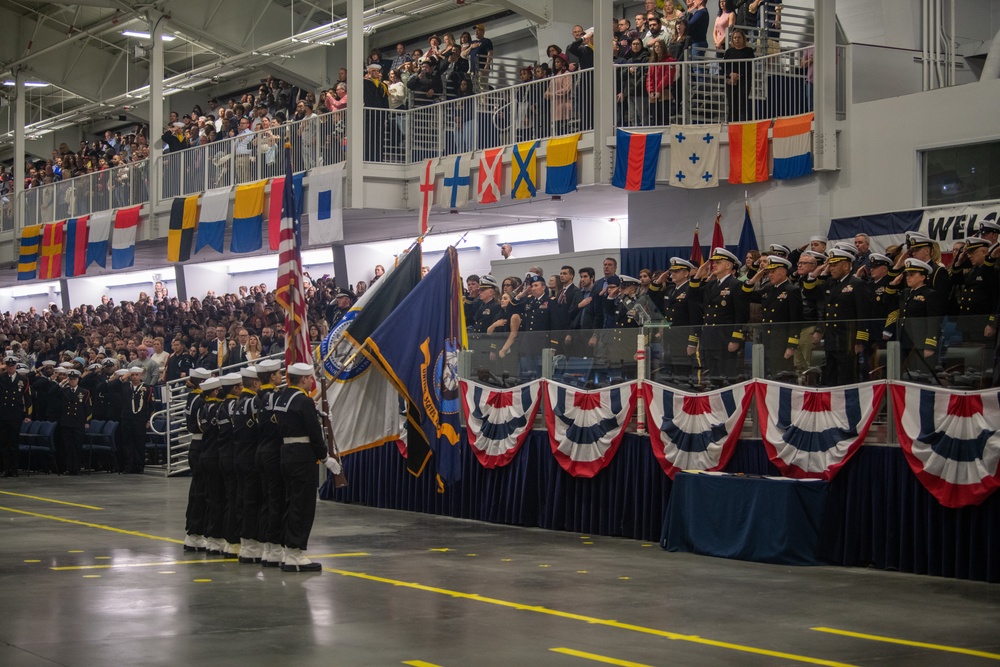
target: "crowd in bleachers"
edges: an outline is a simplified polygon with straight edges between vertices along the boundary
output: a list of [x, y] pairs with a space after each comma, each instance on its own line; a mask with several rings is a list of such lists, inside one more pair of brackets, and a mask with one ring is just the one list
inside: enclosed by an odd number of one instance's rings
[[764, 344], [766, 376], [785, 381], [832, 386], [885, 377], [885, 351], [888, 341], [900, 342], [903, 370], [911, 380], [985, 387], [1000, 382], [994, 367], [997, 315], [1000, 310], [999, 225], [987, 221], [963, 243], [956, 245], [946, 266], [937, 242], [913, 232], [904, 243], [876, 252], [866, 234], [858, 234], [852, 242], [830, 243], [819, 235], [797, 249], [773, 243], [764, 253], [754, 250], [739, 258], [725, 249], [714, 249], [709, 261], [700, 266], [675, 256], [668, 266], [641, 270], [634, 276], [619, 275], [615, 259], [605, 258], [600, 275], [591, 267], [533, 267], [525, 277], [469, 276], [466, 315], [479, 369], [514, 377], [538, 376], [542, 349], [550, 347], [565, 358], [595, 357], [610, 362], [630, 361], [636, 338], [627, 331], [649, 324], [667, 324], [652, 339], [655, 375], [700, 387], [709, 382], [727, 382], [748, 374], [749, 342]]

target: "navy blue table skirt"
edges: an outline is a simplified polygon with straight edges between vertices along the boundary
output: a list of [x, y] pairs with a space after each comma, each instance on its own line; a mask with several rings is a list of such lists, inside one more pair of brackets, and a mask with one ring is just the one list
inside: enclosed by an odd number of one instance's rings
[[818, 550], [827, 494], [827, 482], [773, 477], [680, 473], [675, 476], [661, 536], [661, 546], [668, 551], [680, 551], [727, 558], [788, 565], [816, 565], [820, 563]]
[[[516, 458], [504, 468], [485, 470], [462, 440], [463, 479], [442, 494], [437, 493], [432, 464], [420, 479], [406, 472], [405, 461], [394, 444], [350, 454], [343, 461], [351, 485], [335, 492], [330, 484], [322, 486], [320, 498], [375, 507], [413, 511], [513, 525], [659, 541], [673, 484], [655, 461], [648, 438], [627, 434], [612, 464], [592, 479], [577, 479], [564, 472], [553, 457], [545, 431], [532, 432]], [[828, 485], [828, 498], [818, 547], [822, 562], [996, 582], [1000, 582], [1000, 493], [994, 494], [979, 506], [956, 509], [943, 508], [921, 485], [909, 469], [900, 448], [863, 447]], [[759, 475], [778, 475], [759, 439], [740, 442], [725, 471]]]

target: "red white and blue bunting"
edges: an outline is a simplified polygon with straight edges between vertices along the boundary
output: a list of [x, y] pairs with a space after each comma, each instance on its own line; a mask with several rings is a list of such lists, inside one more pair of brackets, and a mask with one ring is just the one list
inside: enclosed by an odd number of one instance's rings
[[648, 416], [650, 442], [655, 456], [666, 474], [672, 479], [679, 470], [717, 470], [723, 468], [732, 456], [752, 400], [754, 383], [749, 381], [711, 392], [696, 394], [684, 392], [652, 382], [643, 383], [642, 390]]
[[926, 489], [944, 506], [954, 508], [982, 503], [1000, 484], [998, 465], [1000, 458], [1000, 393], [997, 389], [975, 392], [963, 392], [902, 383], [892, 383], [891, 390], [894, 417], [900, 443], [910, 467]]
[[860, 447], [883, 401], [886, 387], [884, 382], [873, 382], [821, 390], [805, 388], [768, 381], [756, 380], [757, 406], [762, 438], [770, 460], [787, 477], [830, 480]]
[[631, 419], [635, 408], [638, 391], [636, 381], [592, 391], [586, 391], [549, 381], [545, 386], [546, 406], [545, 418], [553, 453], [559, 464], [570, 474], [577, 477], [593, 477], [612, 460], [625, 433], [625, 427]]
[[530, 432], [540, 405], [541, 389], [541, 380], [504, 390], [463, 380], [460, 382], [469, 443], [476, 456], [485, 468], [493, 468], [506, 465], [514, 458]]

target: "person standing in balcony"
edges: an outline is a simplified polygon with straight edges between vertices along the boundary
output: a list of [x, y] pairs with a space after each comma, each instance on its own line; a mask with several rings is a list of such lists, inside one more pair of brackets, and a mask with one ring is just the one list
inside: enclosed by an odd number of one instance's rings
[[298, 132], [300, 143], [300, 150], [302, 158], [303, 169], [308, 170], [316, 166], [317, 138], [316, 120], [313, 113], [313, 107], [311, 103], [305, 100], [301, 100], [298, 106], [302, 115], [302, 119], [299, 125]]
[[708, 46], [707, 35], [709, 24], [709, 18], [708, 11], [705, 5], [707, 0], [692, 0], [689, 5], [689, 11], [687, 19], [687, 33], [691, 39], [692, 53], [692, 59], [698, 59], [703, 58]]
[[382, 81], [381, 66], [375, 63], [368, 64], [367, 75], [363, 82], [363, 97], [365, 109], [364, 161], [380, 162], [382, 158], [385, 121], [389, 104], [388, 86]]
[[545, 98], [550, 101], [555, 135], [567, 134], [568, 130], [568, 125], [573, 116], [572, 94], [573, 80], [569, 73], [567, 60], [564, 54], [561, 54], [554, 59], [556, 66], [554, 74], [551, 78], [544, 94]]
[[482, 92], [485, 86], [487, 77], [490, 71], [493, 59], [494, 47], [493, 43], [490, 39], [485, 37], [485, 24], [480, 23], [474, 26], [475, 38], [468, 46], [462, 49], [462, 56], [470, 60], [470, 69], [474, 79], [476, 92]]
[[254, 135], [250, 128], [250, 120], [244, 116], [239, 122], [239, 130], [234, 150], [236, 166], [236, 173], [237, 183], [247, 183], [253, 180], [253, 149]]
[[649, 124], [656, 126], [670, 125], [670, 111], [668, 103], [672, 98], [671, 88], [676, 78], [676, 67], [666, 63], [674, 62], [667, 51], [667, 45], [660, 40], [653, 40], [650, 59], [650, 63], [656, 63], [647, 69], [646, 87], [649, 103]]
[[726, 65], [725, 70], [728, 113], [729, 122], [750, 120], [752, 117], [750, 106], [750, 93], [752, 89], [752, 60], [755, 56], [753, 49], [748, 46], [746, 40], [746, 35], [742, 29], [736, 27], [731, 34], [731, 45], [724, 55], [724, 60], [736, 62]]

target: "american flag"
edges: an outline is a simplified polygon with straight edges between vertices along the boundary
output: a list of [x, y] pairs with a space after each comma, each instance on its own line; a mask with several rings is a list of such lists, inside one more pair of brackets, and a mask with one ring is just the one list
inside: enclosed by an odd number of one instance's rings
[[279, 232], [279, 266], [275, 299], [286, 312], [286, 367], [296, 363], [312, 363], [313, 359], [309, 343], [307, 311], [303, 282], [301, 251], [301, 227], [300, 212], [296, 210], [296, 204], [290, 144], [285, 144], [286, 176], [283, 194], [282, 213]]

